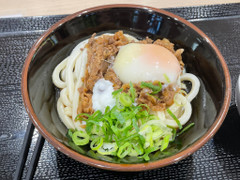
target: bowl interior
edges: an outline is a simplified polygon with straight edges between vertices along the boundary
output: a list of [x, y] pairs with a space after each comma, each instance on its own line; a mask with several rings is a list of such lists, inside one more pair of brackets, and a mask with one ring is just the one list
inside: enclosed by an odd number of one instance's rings
[[[139, 39], [143, 39], [147, 36], [153, 39], [161, 38], [166, 38], [175, 44], [175, 48], [184, 48], [183, 58], [187, 71], [196, 75], [201, 80], [201, 87], [199, 93], [192, 103], [193, 111], [192, 116], [189, 122], [194, 122], [195, 126], [189, 131], [178, 139], [182, 141], [182, 146], [174, 147], [171, 149], [173, 154], [180, 152], [190, 146], [205, 134], [210, 128], [219, 114], [224, 101], [224, 94], [226, 86], [224, 72], [221, 64], [216, 53], [209, 44], [206, 38], [203, 37], [194, 30], [174, 17], [170, 17], [161, 13], [146, 9], [126, 7], [117, 8], [112, 7], [89, 12], [79, 15], [57, 27], [54, 31], [50, 33], [38, 47], [31, 61], [28, 72], [28, 90], [31, 104], [36, 115], [47, 131], [51, 133], [59, 142], [66, 143], [65, 133], [68, 131], [59, 118], [56, 109], [56, 102], [59, 95], [59, 90], [53, 85], [51, 77], [55, 66], [71, 53], [71, 50], [81, 41], [89, 37], [94, 33], [101, 34], [107, 32], [115, 32], [122, 29], [126, 33], [133, 35]], [[143, 161], [137, 158], [125, 158], [121, 160], [116, 158], [104, 157], [98, 157], [86, 147], [82, 147], [80, 151], [84, 155], [93, 157], [102, 160], [117, 163], [138, 163]], [[172, 155], [157, 153], [151, 155], [151, 162]]]

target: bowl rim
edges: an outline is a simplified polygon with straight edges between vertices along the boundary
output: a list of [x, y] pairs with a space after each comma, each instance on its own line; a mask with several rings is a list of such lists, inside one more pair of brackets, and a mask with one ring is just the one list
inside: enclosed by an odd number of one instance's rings
[[[217, 131], [220, 127], [224, 120], [228, 111], [231, 100], [231, 80], [228, 68], [226, 63], [223, 57], [220, 52], [216, 46], [209, 37], [198, 28], [194, 25], [188, 21], [176, 15], [164, 10], [151, 7], [147, 6], [132, 4], [112, 4], [106, 5], [98, 6], [82, 10], [67, 16], [57, 22], [53, 25], [43, 34], [38, 38], [30, 50], [26, 59], [23, 66], [22, 73], [21, 91], [24, 105], [29, 116], [35, 126], [43, 137], [58, 150], [70, 157], [78, 161], [88, 165], [107, 170], [131, 172], [138, 171], [149, 170], [158, 168], [166, 166], [177, 162], [189, 156], [203, 146]], [[133, 8], [157, 12], [171, 17], [181, 22], [189, 27], [195, 31], [201, 36], [206, 39], [208, 43], [216, 53], [218, 57], [224, 72], [226, 87], [224, 95], [224, 101], [218, 116], [215, 121], [207, 132], [200, 138], [194, 143], [184, 150], [172, 156], [162, 159], [151, 162], [142, 163], [136, 164], [122, 164], [112, 163], [91, 158], [87, 156], [78, 153], [68, 147], [60, 142], [49, 132], [45, 128], [41, 123], [37, 117], [34, 111], [29, 98], [28, 91], [28, 72], [30, 63], [33, 58], [36, 51], [48, 35], [49, 35], [60, 26], [68, 21], [85, 14], [103, 9], [107, 9], [109, 8]]]

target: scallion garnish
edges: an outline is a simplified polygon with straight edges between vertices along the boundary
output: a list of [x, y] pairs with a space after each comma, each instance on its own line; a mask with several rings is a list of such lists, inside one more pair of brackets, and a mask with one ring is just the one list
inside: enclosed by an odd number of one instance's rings
[[69, 140], [73, 139], [72, 138], [72, 134], [73, 136], [74, 130], [72, 129], [68, 129], [67, 135], [66, 135]]
[[94, 138], [90, 144], [91, 149], [94, 150], [98, 150], [103, 144], [103, 137], [96, 137], [98, 138]]
[[79, 146], [84, 145], [85, 145], [89, 143], [89, 136], [86, 132], [82, 131], [76, 131], [72, 134], [72, 138], [73, 142], [77, 145], [81, 145]]
[[114, 142], [110, 143], [108, 142], [104, 142], [102, 146], [97, 150], [97, 152], [103, 155], [116, 155], [116, 153], [118, 149], [118, 147], [116, 143]]
[[121, 124], [123, 124], [126, 120], [123, 115], [120, 111], [114, 111], [110, 113], [114, 116], [111, 117], [115, 117], [113, 118], [117, 119], [117, 121]]
[[77, 115], [75, 119], [75, 120], [79, 120], [82, 121], [80, 120], [85, 121], [89, 118], [90, 115], [86, 113], [81, 113]]
[[168, 74], [163, 74], [164, 77], [167, 82], [167, 83], [171, 83], [171, 82], [168, 76], [166, 75]]
[[121, 92], [123, 91], [123, 89], [119, 89], [117, 90], [116, 90], [113, 92], [112, 93], [113, 96], [115, 96]]
[[144, 158], [145, 161], [149, 161], [150, 159], [148, 155], [152, 152], [153, 152], [159, 149], [158, 147], [149, 147], [145, 150], [145, 154], [141, 157]]
[[117, 155], [119, 158], [123, 158], [127, 155], [129, 154], [132, 149], [132, 145], [128, 142], [127, 141], [124, 145], [120, 146], [118, 151]]
[[[67, 136], [69, 140], [69, 145], [75, 150], [82, 153], [80, 146], [90, 143], [90, 148], [102, 156], [109, 155], [118, 156], [119, 158], [123, 158], [127, 156], [135, 156], [142, 158], [146, 161], [150, 160], [149, 154], [158, 150], [161, 152], [168, 153], [168, 146], [176, 141], [175, 137], [180, 135], [190, 129], [194, 124], [190, 124], [177, 134], [176, 133], [176, 128], [163, 126], [159, 120], [159, 117], [151, 113], [149, 106], [145, 104], [133, 105], [134, 102], [137, 95], [136, 90], [131, 82], [128, 92], [122, 92], [124, 89], [120, 89], [113, 92], [113, 96], [116, 100], [116, 105], [111, 109], [108, 105], [104, 112], [99, 111], [95, 111], [92, 115], [83, 113], [79, 114], [76, 118], [76, 120], [84, 120], [86, 123], [85, 131], [81, 131], [70, 129], [68, 131]], [[158, 85], [153, 85], [152, 83], [142, 82], [140, 87], [146, 87], [152, 90], [152, 94], [156, 94], [161, 91], [162, 87], [160, 81]], [[179, 129], [182, 129], [182, 125], [177, 118], [171, 111], [169, 108], [167, 111], [171, 117], [175, 120], [179, 127]]]
[[166, 135], [162, 141], [161, 146], [161, 151], [165, 150], [168, 146], [170, 137], [170, 133], [169, 135]]
[[119, 96], [119, 100], [123, 106], [124, 106], [128, 107], [132, 105], [132, 100], [129, 95], [125, 93], [121, 93]]
[[179, 136], [190, 129], [191, 128], [196, 124], [192, 123], [188, 125], [178, 133], [177, 132], [177, 136]]
[[168, 107], [167, 111], [170, 116], [174, 119], [177, 124], [180, 130], [181, 128], [182, 130], [182, 125], [176, 116], [172, 113], [170, 109]]
[[130, 87], [129, 92], [133, 103], [134, 103], [136, 96], [136, 91], [134, 87], [133, 86], [132, 82], [129, 83]]
[[132, 124], [136, 131], [139, 132], [139, 129], [138, 124], [136, 118], [132, 118]]
[[159, 85], [153, 85], [153, 83], [149, 82], [141, 82], [141, 88], [142, 88], [146, 87], [152, 90], [153, 92], [150, 94], [155, 94], [159, 93], [162, 89], [162, 85], [159, 81], [158, 84]]
[[172, 140], [169, 142], [173, 142], [175, 139], [177, 135], [176, 133], [177, 131], [174, 127], [168, 126], [166, 126], [172, 129]]
[[69, 141], [68, 144], [72, 149], [80, 153], [81, 154], [85, 154], [85, 151], [80, 147], [73, 142], [71, 141]]

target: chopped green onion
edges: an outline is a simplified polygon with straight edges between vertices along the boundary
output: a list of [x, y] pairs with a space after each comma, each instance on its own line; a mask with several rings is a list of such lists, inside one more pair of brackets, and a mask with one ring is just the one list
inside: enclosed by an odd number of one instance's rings
[[125, 93], [121, 93], [119, 97], [119, 101], [120, 101], [122, 105], [128, 107], [132, 105], [132, 101], [129, 95]]
[[170, 137], [170, 133], [169, 135], [166, 135], [162, 141], [161, 147], [161, 151], [165, 150], [168, 146]]
[[138, 133], [139, 131], [139, 129], [136, 118], [132, 118], [132, 122], [133, 126]]
[[116, 136], [119, 137], [120, 136], [120, 132], [118, 128], [116, 126], [112, 125], [111, 128], [111, 129]]
[[120, 101], [119, 99], [120, 98], [116, 99], [116, 108], [119, 110], [124, 111], [125, 107], [124, 106]]
[[153, 126], [152, 128], [154, 132], [152, 133], [152, 137], [154, 140], [160, 137], [164, 134], [164, 131], [160, 128], [156, 128], [156, 130]]
[[91, 129], [91, 134], [98, 135], [98, 136], [102, 136], [104, 134], [101, 126], [103, 124], [100, 122], [99, 121], [98, 125], [94, 124], [92, 130]]
[[71, 148], [79, 153], [84, 154], [85, 154], [85, 152], [81, 147], [77, 146], [74, 142], [70, 141], [69, 140], [68, 144]]
[[152, 152], [153, 152], [159, 149], [158, 147], [149, 147], [145, 150], [145, 154], [141, 157], [144, 158], [145, 161], [149, 161], [150, 159], [148, 155]]
[[94, 150], [98, 150], [103, 144], [103, 137], [98, 137], [94, 139], [93, 140], [90, 145], [91, 149]]
[[124, 145], [120, 146], [119, 150], [118, 151], [117, 155], [119, 158], [123, 158], [129, 154], [132, 149], [132, 145], [128, 142], [127, 141]]
[[99, 110], [95, 111], [91, 116], [88, 117], [92, 117], [89, 119], [92, 119], [99, 120], [102, 115], [102, 112]]
[[166, 75], [168, 74], [163, 74], [164, 77], [167, 82], [167, 83], [171, 83], [171, 82], [168, 76]]
[[72, 140], [72, 136], [74, 132], [74, 130], [72, 129], [68, 129], [68, 131], [66, 135], [69, 140]]
[[104, 155], [114, 155], [116, 152], [118, 148], [117, 144], [115, 142], [111, 143], [108, 143], [104, 142], [102, 146], [97, 150], [98, 153]]
[[106, 114], [110, 112], [110, 107], [108, 105], [105, 109], [104, 115], [105, 114]]
[[77, 145], [85, 145], [89, 143], [89, 136], [86, 132], [82, 131], [75, 131], [72, 136], [72, 138], [73, 142]]
[[[111, 162], [111, 163], [115, 162], [113, 158], [110, 156], [104, 155], [97, 152], [96, 154], [97, 158], [98, 159], [104, 161]], [[113, 154], [114, 154], [114, 153], [113, 152]]]
[[168, 107], [167, 111], [170, 116], [174, 119], [177, 124], [180, 130], [181, 128], [182, 130], [182, 126], [180, 122], [177, 117], [173, 114], [169, 108]]
[[121, 92], [123, 91], [123, 89], [119, 89], [112, 92], [113, 97], [114, 96], [115, 96]]
[[114, 118], [117, 119], [120, 123], [121, 124], [122, 124], [126, 121], [121, 112], [116, 111], [112, 111], [114, 112], [111, 112], [112, 117], [116, 117]]
[[173, 142], [175, 140], [176, 136], [176, 132], [177, 132], [175, 128], [170, 126], [166, 126], [172, 129], [172, 138], [170, 139], [173, 139], [169, 142]]
[[[82, 113], [78, 114], [75, 118], [75, 120], [81, 120], [86, 121], [87, 119], [88, 118], [89, 118], [90, 115], [86, 113]], [[87, 118], [83, 117], [86, 116]]]
[[[132, 131], [131, 130], [133, 129], [132, 125], [125, 127], [124, 130], [120, 130], [121, 134], [121, 137], [128, 137], [131, 133], [132, 135]], [[135, 131], [134, 130], [134, 132], [135, 132]]]
[[[79, 146], [89, 143], [92, 150], [97, 152], [98, 156], [112, 155], [120, 157], [118, 158], [123, 158], [127, 156], [140, 156], [146, 161], [150, 160], [149, 154], [160, 149], [160, 152], [163, 151], [162, 153], [168, 152], [169, 148], [168, 147], [170, 142], [174, 141], [171, 145], [178, 140], [175, 140], [176, 134], [176, 128], [162, 126], [158, 121], [159, 117], [150, 113], [150, 108], [147, 104], [133, 105], [137, 94], [131, 82], [128, 92], [122, 92], [123, 88], [113, 92], [113, 96], [116, 100], [116, 105], [112, 108], [106, 106], [104, 113], [100, 111], [96, 111], [91, 115], [83, 113], [79, 114], [76, 118], [78, 120], [86, 120], [86, 132], [70, 129], [67, 134], [70, 144], [79, 151]], [[162, 88], [160, 81], [158, 85], [153, 85], [153, 83], [142, 82], [140, 87], [146, 87], [152, 90], [152, 94], [160, 92]], [[171, 117], [175, 120], [179, 127], [179, 129], [183, 129], [179, 121], [173, 113], [168, 108], [167, 111]], [[177, 134], [179, 136], [194, 125], [191, 124]]]
[[139, 104], [138, 106], [147, 108], [147, 112], [149, 113], [150, 111], [150, 107], [146, 104]]
[[134, 87], [133, 86], [132, 82], [128, 83], [130, 84], [130, 89], [129, 90], [131, 97], [133, 103], [134, 103], [136, 96], [136, 91]]
[[109, 156], [103, 155], [97, 152], [96, 153], [92, 150], [89, 150], [87, 153], [87, 155], [95, 159], [101, 160], [109, 162], [114, 162], [113, 158]]
[[141, 82], [141, 88], [142, 88], [146, 87], [152, 90], [153, 92], [150, 94], [156, 94], [162, 90], [162, 86], [160, 82], [159, 83], [158, 87], [157, 85], [153, 85], [153, 83], [149, 82], [150, 83], [145, 82]]
[[138, 155], [142, 155], [144, 152], [143, 148], [142, 148], [141, 144], [137, 143], [138, 144], [133, 144], [133, 146], [132, 146], [135, 151], [136, 151]]
[[145, 144], [145, 138], [141, 135], [139, 135], [140, 142], [142, 146]]
[[121, 139], [118, 140], [120, 141], [128, 141], [134, 138], [139, 136], [139, 134], [137, 133], [134, 134], [127, 137], [125, 137]]
[[155, 120], [159, 119], [159, 117], [155, 115], [149, 115], [149, 120]]
[[187, 126], [181, 131], [176, 135], [179, 136], [190, 129], [191, 128], [196, 124], [192, 123]]
[[117, 127], [118, 131], [121, 131], [122, 132], [126, 130], [126, 129], [130, 129], [128, 127], [132, 128], [132, 121], [130, 119], [125, 122], [126, 123], [120, 124], [119, 121], [114, 125]]
[[91, 134], [91, 130], [93, 129], [93, 125], [95, 124], [87, 122], [86, 127], [85, 129], [88, 134]]

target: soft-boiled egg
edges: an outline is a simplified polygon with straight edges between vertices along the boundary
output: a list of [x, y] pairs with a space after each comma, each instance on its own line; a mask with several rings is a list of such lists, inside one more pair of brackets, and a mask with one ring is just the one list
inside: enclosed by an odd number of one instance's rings
[[153, 81], [157, 80], [163, 83], [169, 84], [170, 83], [176, 83], [181, 73], [181, 68], [179, 62], [174, 54], [166, 48], [159, 45], [151, 44], [147, 44], [131, 43], [121, 47], [117, 55], [114, 63], [113, 68], [115, 72], [123, 83], [130, 83], [128, 82], [136, 83], [144, 81]]

